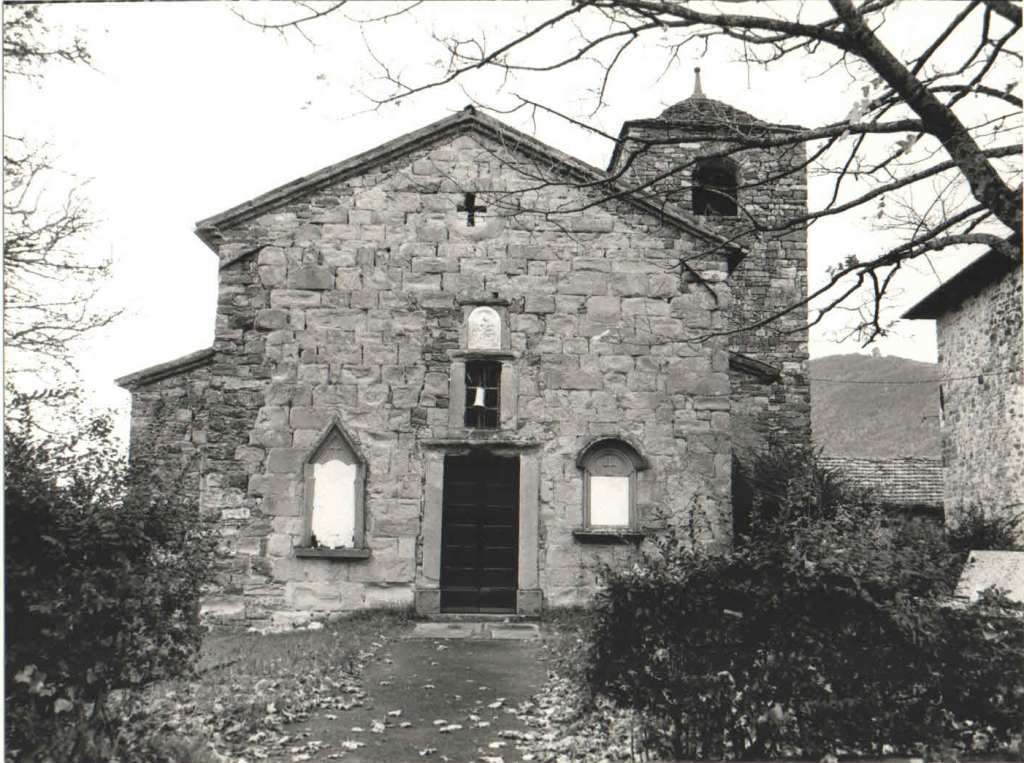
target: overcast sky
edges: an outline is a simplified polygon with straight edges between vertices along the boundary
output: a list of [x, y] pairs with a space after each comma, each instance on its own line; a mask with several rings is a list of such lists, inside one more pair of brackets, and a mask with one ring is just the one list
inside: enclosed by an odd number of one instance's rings
[[[50, 143], [60, 169], [89, 182], [85, 192], [98, 223], [86, 247], [114, 258], [114, 275], [102, 294], [105, 303], [125, 311], [112, 327], [78, 348], [79, 366], [98, 400], [124, 407], [129, 397], [113, 385], [113, 378], [208, 346], [212, 342], [217, 271], [215, 256], [192, 234], [194, 223], [279, 185], [446, 116], [468, 103], [468, 94], [491, 98], [499, 84], [493, 75], [481, 74], [459, 86], [434, 90], [385, 109], [371, 110], [364, 94], [380, 92], [368, 46], [414, 78], [439, 56], [430, 32], [486, 33], [489, 41], [553, 11], [554, 3], [437, 3], [418, 8], [415, 16], [366, 28], [338, 16], [308, 29], [318, 45], [252, 28], [220, 3], [110, 3], [46, 6], [44, 16], [60, 35], [80, 34], [93, 58], [93, 66], [49, 67], [40, 84], [5, 83], [4, 127]], [[611, 83], [606, 107], [592, 117], [585, 88], [594, 82], [578, 73], [523, 80], [515, 86], [608, 132], [616, 134], [623, 120], [653, 116], [692, 92], [694, 63], [703, 66], [705, 93], [770, 121], [811, 124], [844, 117], [859, 93], [846, 80], [819, 76], [809, 63], [792, 62], [766, 71], [731, 61], [726, 52], [713, 49], [700, 60], [684, 59], [664, 73], [664, 51], [654, 47], [634, 53]], [[856, 216], [812, 229], [809, 251], [812, 283], [822, 280], [826, 267], [878, 239], [867, 221]], [[551, 118], [532, 123], [519, 114], [502, 119], [562, 150], [603, 168], [612, 150], [608, 142]], [[913, 268], [890, 305], [890, 314], [898, 314], [966, 262], [945, 254]], [[932, 322], [904, 322], [879, 345], [883, 353], [930, 361], [936, 357]], [[848, 316], [838, 315], [812, 332], [811, 356], [865, 351], [853, 340], [837, 343]], [[930, 34], [937, 22], [921, 2], [914, 22], [888, 31], [908, 43]], [[285, 12], [280, 4], [271, 7], [239, 6], [252, 18]], [[351, 11], [364, 16], [384, 10], [384, 3]]]

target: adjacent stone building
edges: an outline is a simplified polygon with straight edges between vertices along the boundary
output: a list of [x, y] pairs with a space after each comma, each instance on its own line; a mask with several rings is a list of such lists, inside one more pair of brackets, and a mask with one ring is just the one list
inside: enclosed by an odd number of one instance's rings
[[[697, 94], [654, 119], [627, 123], [607, 173], [566, 155], [471, 108], [199, 222], [196, 233], [221, 259], [214, 346], [118, 380], [132, 393], [132, 457], [221, 517], [225, 563], [206, 612], [224, 618], [285, 623], [374, 605], [414, 605], [422, 613], [473, 611], [535, 613], [545, 606], [585, 602], [598, 583], [598, 563], [624, 564], [646, 537], [673, 522], [704, 543], [731, 543], [731, 470], [735, 452], [771, 438], [809, 442], [806, 315], [797, 310], [776, 330], [736, 336], [724, 331], [806, 296], [806, 233], [736, 242], [730, 234], [738, 204], [776, 216], [807, 208], [802, 150], [748, 149], [637, 191], [663, 164], [713, 151], [737, 129], [769, 135], [777, 128]], [[673, 141], [635, 141], [652, 131]], [[768, 179], [796, 166], [781, 182]]]
[[943, 441], [944, 501], [947, 524], [955, 524], [964, 510], [979, 510], [988, 515], [1018, 515], [1024, 512], [1024, 370], [1022, 352], [1022, 263], [990, 250], [911, 308], [904, 318], [936, 320], [939, 362], [942, 380], [940, 388], [940, 421]]

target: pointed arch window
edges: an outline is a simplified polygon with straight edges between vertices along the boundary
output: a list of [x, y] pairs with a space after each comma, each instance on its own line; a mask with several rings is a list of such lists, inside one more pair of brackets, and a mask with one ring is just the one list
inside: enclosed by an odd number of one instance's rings
[[305, 547], [312, 549], [365, 549], [365, 530], [364, 499], [366, 472], [366, 464], [355, 442], [336, 420], [330, 424], [311, 450], [304, 465], [305, 491]]
[[692, 202], [694, 214], [708, 216], [735, 217], [738, 211], [738, 168], [730, 161], [718, 158], [698, 160], [692, 176]]

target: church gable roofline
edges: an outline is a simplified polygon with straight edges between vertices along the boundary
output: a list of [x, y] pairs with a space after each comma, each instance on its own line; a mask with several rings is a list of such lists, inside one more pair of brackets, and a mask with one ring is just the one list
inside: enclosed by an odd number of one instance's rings
[[470, 105], [461, 111], [362, 153], [287, 183], [222, 212], [196, 222], [195, 234], [215, 252], [220, 242], [219, 229], [253, 218], [306, 193], [339, 181], [362, 174], [381, 164], [397, 159], [423, 146], [431, 144], [448, 135], [466, 131], [475, 131], [500, 141], [511, 149], [546, 161], [582, 182], [607, 184], [603, 191], [608, 201], [622, 201], [685, 232], [717, 245], [731, 264], [746, 255], [745, 249], [684, 214], [668, 211], [634, 196], [626, 185], [610, 180], [605, 172], [546, 144], [479, 111]]
[[115, 384], [130, 391], [166, 378], [181, 374], [209, 364], [215, 355], [215, 350], [211, 347], [159, 364], [151, 366], [115, 379]]

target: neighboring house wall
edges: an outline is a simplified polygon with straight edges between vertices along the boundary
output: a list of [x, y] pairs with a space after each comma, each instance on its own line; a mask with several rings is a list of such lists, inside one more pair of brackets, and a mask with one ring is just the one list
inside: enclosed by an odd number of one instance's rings
[[1022, 271], [1020, 265], [938, 315], [937, 328], [939, 359], [943, 380], [941, 388], [943, 455], [945, 466], [944, 496], [948, 523], [955, 523], [964, 509], [977, 508], [988, 514], [1019, 514], [1024, 512], [1024, 370], [1022, 366]]

